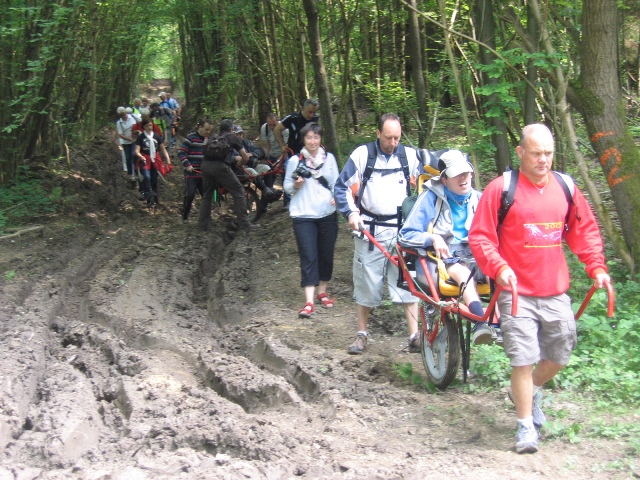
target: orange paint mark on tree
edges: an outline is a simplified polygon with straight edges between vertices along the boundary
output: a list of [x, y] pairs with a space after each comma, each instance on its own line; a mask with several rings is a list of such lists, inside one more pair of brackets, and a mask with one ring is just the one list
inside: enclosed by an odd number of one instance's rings
[[616, 135], [614, 131], [607, 131], [605, 132], [599, 132], [594, 134], [590, 139], [592, 143], [594, 143], [604, 137]]
[[619, 167], [622, 161], [622, 157], [618, 149], [613, 147], [604, 151], [600, 158], [600, 162], [603, 167], [607, 167], [608, 160], [611, 156], [615, 157], [616, 161], [614, 165], [611, 169], [607, 177], [607, 180], [610, 188], [616, 186], [634, 175], [627, 175], [622, 177], [614, 178], [616, 173], [619, 169]]

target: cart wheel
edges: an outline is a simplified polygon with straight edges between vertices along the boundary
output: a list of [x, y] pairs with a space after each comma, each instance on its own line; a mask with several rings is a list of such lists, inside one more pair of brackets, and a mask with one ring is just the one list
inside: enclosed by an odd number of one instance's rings
[[257, 194], [254, 190], [250, 188], [246, 188], [246, 199], [247, 209], [249, 213], [249, 220], [254, 223], [263, 214], [260, 210], [260, 202], [259, 198]]
[[453, 316], [449, 313], [442, 312], [431, 305], [426, 305], [420, 301], [421, 336], [422, 352], [422, 360], [429, 379], [437, 388], [443, 390], [447, 388], [456, 376], [459, 364], [460, 352], [459, 333]]

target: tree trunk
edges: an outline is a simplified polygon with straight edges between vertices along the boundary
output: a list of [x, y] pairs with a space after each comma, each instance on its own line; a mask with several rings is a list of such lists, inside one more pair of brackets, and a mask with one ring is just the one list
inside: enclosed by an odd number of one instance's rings
[[308, 22], [309, 42], [312, 55], [312, 61], [322, 121], [323, 131], [324, 129], [323, 142], [327, 149], [335, 154], [336, 158], [340, 158], [340, 153], [339, 148], [327, 82], [321, 39], [318, 11], [315, 0], [303, 0], [304, 7]]
[[[472, 145], [472, 134], [463, 91], [458, 68], [455, 60], [451, 44], [451, 36], [449, 23], [445, 8], [445, 0], [438, 0], [441, 22], [447, 28], [443, 31], [444, 37], [445, 50], [448, 56], [451, 69], [457, 91], [460, 104], [462, 118], [467, 136], [468, 143]], [[480, 172], [476, 156], [472, 150], [471, 157], [475, 172]], [[480, 175], [475, 175], [476, 188], [481, 191], [482, 187]]]
[[640, 165], [640, 152], [628, 129], [624, 115], [624, 105], [620, 90], [618, 57], [617, 52], [618, 42], [617, 33], [619, 29], [617, 4], [615, 0], [585, 0], [583, 6], [583, 18], [581, 86], [576, 90], [578, 102], [577, 106], [583, 115], [590, 139], [608, 182], [618, 215], [623, 236], [632, 257], [632, 264], [627, 266], [634, 272], [640, 262], [640, 177], [637, 173]]
[[[496, 56], [481, 44], [487, 45], [495, 50], [496, 46], [495, 37], [495, 23], [493, 13], [493, 4], [492, 0], [477, 0], [475, 4], [476, 25], [478, 26], [477, 35], [479, 41], [483, 43], [478, 45], [480, 62], [485, 65], [490, 65], [496, 60]], [[507, 133], [507, 125], [503, 118], [492, 116], [487, 116], [486, 120], [493, 128], [495, 132], [492, 135], [492, 141], [496, 149], [495, 161], [498, 172], [504, 172], [511, 163], [511, 153]], [[499, 83], [499, 79], [488, 76], [485, 72], [481, 72], [481, 77], [484, 84], [495, 85]], [[497, 94], [493, 94], [488, 97], [488, 103], [498, 103], [499, 101]]]
[[409, 0], [409, 3], [412, 8], [408, 8], [409, 20], [409, 34], [410, 68], [413, 81], [418, 109], [418, 135], [419, 133], [418, 146], [421, 148], [426, 148], [428, 139], [428, 111], [425, 80], [423, 74], [423, 62], [422, 45], [419, 27], [418, 16], [415, 10], [417, 7], [416, 0]]
[[[538, 74], [535, 63], [532, 59], [528, 61], [526, 74], [530, 84], [525, 86], [524, 113], [524, 121], [525, 125], [531, 124], [536, 122], [538, 118], [537, 104], [536, 102], [537, 92], [533, 89], [531, 85], [536, 85]], [[534, 39], [538, 39], [538, 25], [534, 15], [531, 11], [531, 7], [529, 5], [526, 12], [528, 12], [527, 17], [528, 22], [527, 26], [529, 38]]]

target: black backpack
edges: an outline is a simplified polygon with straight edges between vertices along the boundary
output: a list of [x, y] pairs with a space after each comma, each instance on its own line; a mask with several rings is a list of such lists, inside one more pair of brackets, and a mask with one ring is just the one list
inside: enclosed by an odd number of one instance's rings
[[208, 138], [204, 151], [205, 159], [212, 161], [218, 161], [228, 163], [234, 148], [228, 143], [228, 138], [229, 133], [224, 133], [220, 134], [212, 133]]

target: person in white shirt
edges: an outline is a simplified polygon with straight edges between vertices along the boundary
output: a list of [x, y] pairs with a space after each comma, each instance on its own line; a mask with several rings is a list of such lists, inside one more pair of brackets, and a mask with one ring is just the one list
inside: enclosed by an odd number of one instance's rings
[[[299, 317], [308, 318], [315, 314], [314, 300], [317, 299], [324, 308], [333, 308], [336, 301], [328, 296], [327, 290], [333, 271], [334, 252], [338, 231], [338, 220], [333, 193], [333, 187], [339, 175], [339, 171], [335, 157], [321, 146], [322, 128], [318, 123], [308, 123], [300, 132], [304, 145], [299, 155], [290, 158], [286, 171], [283, 185], [285, 192], [291, 195], [289, 213], [293, 220], [293, 227], [297, 242], [300, 259], [301, 277], [301, 286], [304, 290], [306, 304], [299, 312]], [[319, 291], [315, 297], [316, 286]]]
[[[382, 115], [378, 125], [376, 142], [357, 147], [349, 157], [334, 187], [336, 207], [356, 233], [365, 228], [389, 251], [394, 244], [397, 234], [397, 209], [411, 192], [411, 186], [415, 186], [420, 166], [416, 151], [411, 148], [406, 148], [400, 142], [402, 130], [399, 118], [394, 114], [389, 113]], [[381, 250], [373, 246], [362, 234], [354, 236], [355, 247], [353, 265], [354, 296], [357, 306], [358, 329], [356, 339], [347, 351], [352, 354], [361, 354], [366, 347], [368, 318], [371, 308], [381, 305], [385, 276], [391, 302], [402, 304], [408, 324], [409, 336], [414, 341], [408, 345], [412, 351], [419, 347], [418, 322], [418, 299], [405, 290], [397, 288], [398, 268], [391, 265]], [[369, 159], [373, 162], [373, 170], [367, 180], [364, 176]]]

